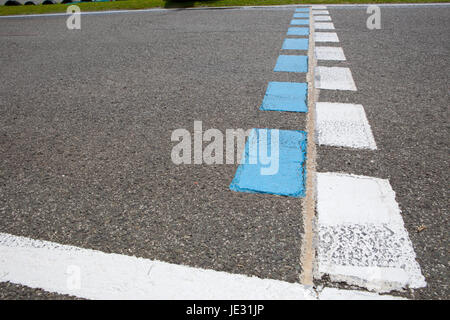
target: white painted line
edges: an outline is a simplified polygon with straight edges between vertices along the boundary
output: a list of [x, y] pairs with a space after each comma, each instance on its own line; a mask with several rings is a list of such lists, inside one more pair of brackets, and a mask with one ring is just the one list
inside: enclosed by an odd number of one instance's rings
[[331, 17], [329, 16], [314, 16], [314, 21], [332, 21]]
[[327, 9], [327, 6], [323, 5], [314, 5], [310, 8], [312, 8], [312, 10], [323, 10]]
[[315, 42], [339, 42], [339, 39], [336, 33], [334, 32], [315, 32], [314, 34], [314, 38]]
[[325, 275], [329, 276], [331, 281], [348, 283], [379, 292], [385, 292], [407, 288], [418, 288], [426, 286], [425, 280], [421, 273], [420, 267], [415, 259], [415, 254], [407, 232], [404, 226], [400, 210], [395, 199], [395, 194], [390, 185], [388, 180], [370, 177], [358, 176], [336, 173], [317, 173], [317, 197], [318, 229], [317, 268], [315, 276], [319, 278]]
[[329, 15], [329, 12], [326, 10], [312, 10], [312, 14], [315, 15]]
[[[315, 295], [312, 290], [299, 284], [201, 269], [135, 257], [116, 254], [109, 254], [94, 250], [80, 248], [0, 233], [0, 281], [6, 281], [34, 288], [40, 288], [47, 291], [76, 296], [91, 299], [189, 299], [193, 300], [214, 299], [314, 299]], [[73, 274], [68, 274], [79, 268], [81, 281], [78, 289]]]
[[339, 90], [345, 90], [356, 91], [357, 89], [352, 76], [351, 72], [349, 68], [337, 67], [327, 67], [317, 66], [315, 70], [315, 84], [316, 88], [322, 89]]
[[346, 59], [342, 48], [340, 47], [332, 47], [320, 46], [316, 46], [315, 49], [315, 56], [317, 60], [328, 60], [341, 61], [345, 61]]
[[376, 293], [352, 290], [344, 290], [333, 288], [324, 288], [319, 294], [319, 300], [407, 300], [400, 297], [395, 297], [387, 295], [380, 295]]
[[316, 105], [316, 123], [318, 143], [321, 145], [340, 146], [344, 147], [369, 149], [373, 150], [377, 149], [373, 134], [366, 116], [363, 106], [359, 104], [348, 104], [336, 103], [318, 102]]
[[313, 24], [315, 25], [314, 26], [315, 30], [334, 30], [335, 28], [333, 23], [327, 22], [317, 22]]

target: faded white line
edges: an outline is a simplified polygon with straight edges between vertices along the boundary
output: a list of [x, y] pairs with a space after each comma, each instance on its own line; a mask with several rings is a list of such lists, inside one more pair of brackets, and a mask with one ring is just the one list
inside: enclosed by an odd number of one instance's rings
[[339, 42], [339, 39], [336, 33], [334, 32], [315, 32], [314, 34], [314, 38], [315, 42]]
[[312, 14], [315, 15], [329, 15], [329, 12], [326, 10], [312, 10]]
[[337, 67], [327, 67], [317, 66], [315, 70], [315, 83], [316, 87], [320, 89], [341, 90], [345, 90], [356, 91], [357, 89], [352, 76], [351, 72], [349, 68]]
[[314, 5], [310, 8], [312, 8], [312, 10], [324, 10], [328, 8], [324, 5]]
[[331, 17], [329, 16], [314, 16], [314, 21], [332, 21]]
[[315, 30], [334, 30], [335, 28], [333, 23], [327, 22], [317, 22], [313, 24], [315, 25], [314, 26]]
[[408, 288], [418, 288], [426, 286], [425, 280], [421, 273], [420, 267], [415, 259], [415, 254], [407, 232], [404, 226], [400, 210], [395, 198], [395, 194], [388, 180], [370, 177], [335, 173], [318, 173], [317, 182], [318, 242], [316, 279], [328, 274], [332, 282], [345, 282], [379, 292], [386, 292]]
[[316, 46], [315, 49], [315, 56], [317, 60], [328, 60], [341, 61], [345, 61], [346, 59], [342, 48], [340, 47], [332, 47], [320, 46]]
[[316, 105], [316, 119], [317, 137], [319, 145], [325, 145], [355, 148], [361, 148], [374, 150], [377, 149], [375, 141], [363, 107], [362, 105], [356, 104], [350, 104], [319, 102]]

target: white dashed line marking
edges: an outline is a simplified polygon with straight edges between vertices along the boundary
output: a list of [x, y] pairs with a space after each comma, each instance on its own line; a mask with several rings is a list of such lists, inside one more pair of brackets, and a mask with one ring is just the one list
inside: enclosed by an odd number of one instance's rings
[[329, 15], [329, 14], [328, 10], [312, 10], [312, 14], [315, 15]]
[[314, 38], [315, 42], [339, 42], [339, 39], [336, 33], [332, 32], [315, 32], [314, 34]]
[[315, 49], [315, 56], [317, 60], [328, 60], [341, 61], [345, 61], [346, 59], [342, 48], [340, 47], [334, 47], [316, 46]]
[[318, 102], [316, 105], [316, 123], [318, 143], [321, 145], [326, 145], [344, 147], [369, 149], [373, 150], [377, 149], [373, 135], [362, 105], [354, 104], [331, 103], [323, 102]]
[[335, 28], [333, 23], [325, 22], [318, 22], [314, 24], [314, 28], [317, 30], [334, 30]]
[[339, 90], [345, 90], [356, 91], [357, 89], [352, 76], [351, 72], [349, 68], [337, 67], [327, 67], [317, 66], [315, 70], [315, 84], [316, 88], [322, 89]]
[[425, 280], [421, 273], [420, 267], [415, 259], [415, 254], [407, 232], [393, 191], [388, 180], [370, 177], [333, 173], [317, 173], [317, 197], [318, 231], [319, 240], [317, 252], [317, 264], [316, 277], [329, 276], [331, 281], [344, 282], [380, 292], [385, 292], [407, 288], [418, 288], [426, 286]]
[[314, 16], [314, 21], [332, 21], [331, 17], [329, 16]]

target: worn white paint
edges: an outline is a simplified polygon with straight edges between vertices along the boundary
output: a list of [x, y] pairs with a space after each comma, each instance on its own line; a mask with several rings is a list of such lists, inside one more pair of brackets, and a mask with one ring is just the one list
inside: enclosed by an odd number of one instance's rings
[[352, 76], [351, 72], [349, 68], [339, 67], [329, 67], [317, 66], [315, 70], [315, 84], [316, 88], [322, 89], [339, 90], [345, 90], [356, 91], [357, 89]]
[[315, 22], [314, 25], [315, 30], [334, 30], [335, 28], [333, 23], [329, 22]]
[[314, 38], [315, 42], [339, 42], [339, 39], [336, 33], [334, 32], [315, 32], [314, 34]]
[[332, 21], [331, 17], [329, 16], [314, 16], [314, 21], [319, 21], [317, 22], [324, 21]]
[[399, 207], [395, 199], [395, 194], [390, 185], [388, 180], [370, 177], [335, 173], [317, 173], [317, 182], [318, 244], [316, 277], [329, 276], [331, 281], [344, 282], [379, 292], [385, 292], [407, 288], [418, 288], [426, 286], [425, 280], [421, 273], [412, 245], [405, 228]]
[[[116, 254], [107, 254], [99, 251], [80, 248], [0, 233], [0, 280], [62, 294], [67, 294], [90, 299], [246, 299], [311, 299], [316, 298], [311, 290], [299, 284], [201, 269], [135, 257]], [[67, 286], [70, 276], [67, 272], [72, 265], [80, 269], [81, 283], [79, 289], [72, 289]]]
[[317, 60], [326, 60], [345, 61], [346, 59], [343, 50], [341, 47], [331, 47], [319, 46], [315, 46], [315, 56]]
[[326, 10], [312, 10], [312, 14], [315, 15], [329, 15], [329, 12]]
[[312, 10], [323, 10], [327, 9], [327, 6], [323, 5], [314, 5], [310, 8], [312, 8]]
[[[233, 300], [264, 299], [281, 299], [306, 300], [317, 299], [318, 295], [311, 287], [293, 283], [247, 276], [166, 263], [158, 261], [117, 254], [109, 254], [98, 251], [6, 234], [0, 232], [0, 282], [9, 282], [60, 294], [66, 294], [89, 299], [170, 299], [213, 300], [220, 299]], [[342, 290], [322, 290], [320, 299], [332, 299], [342, 297], [346, 299], [372, 299], [375, 295], [363, 295], [358, 291], [339, 292]], [[79, 270], [79, 285], [72, 285], [73, 270]]]
[[321, 145], [339, 146], [344, 147], [370, 149], [375, 150], [377, 147], [369, 124], [363, 106], [359, 104], [348, 104], [336, 103], [320, 102], [316, 104], [316, 130], [318, 142]]

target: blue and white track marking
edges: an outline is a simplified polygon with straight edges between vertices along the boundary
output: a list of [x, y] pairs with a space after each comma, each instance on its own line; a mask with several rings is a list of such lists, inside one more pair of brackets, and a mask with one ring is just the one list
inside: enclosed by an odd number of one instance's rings
[[308, 36], [309, 34], [309, 28], [307, 27], [289, 27], [287, 33], [288, 36]]
[[[244, 163], [240, 164], [230, 187], [232, 191], [255, 193], [264, 193], [294, 197], [304, 197], [305, 193], [304, 175], [305, 177], [304, 166], [306, 151], [306, 133], [301, 131], [269, 129], [252, 129], [251, 133], [247, 141], [244, 153]], [[262, 159], [268, 154], [270, 154], [270, 164]]]
[[276, 65], [274, 69], [275, 72], [299, 72], [306, 73], [308, 70], [308, 57], [306, 56], [294, 55], [280, 55], [277, 60]]
[[314, 25], [316, 30], [334, 30], [335, 28], [333, 23], [329, 22], [316, 22]]
[[284, 40], [282, 47], [283, 50], [308, 50], [309, 44], [308, 39], [306, 38], [302, 39], [301, 37], [300, 39], [294, 38], [296, 39], [290, 38], [288, 38]]
[[307, 112], [307, 83], [277, 82], [270, 82], [266, 91], [260, 110], [284, 111], [299, 112]]
[[315, 46], [314, 50], [315, 58], [318, 60], [328, 60], [341, 61], [345, 61], [346, 59], [342, 48], [340, 47], [333, 47], [319, 46]]
[[332, 281], [349, 283], [380, 292], [385, 292], [407, 288], [419, 288], [426, 285], [424, 278], [415, 259], [415, 254], [407, 232], [404, 226], [399, 207], [395, 199], [395, 194], [387, 180], [370, 177], [333, 173], [317, 173], [317, 204], [318, 224], [317, 277], [328, 275]]
[[298, 25], [309, 26], [309, 20], [305, 19], [292, 19], [290, 24], [293, 25]]
[[328, 21], [332, 21], [330, 16], [314, 16], [314, 20], [315, 22]]
[[[407, 232], [393, 191], [388, 180], [370, 177], [338, 173], [317, 173], [317, 223], [318, 241], [315, 278], [321, 278], [326, 275], [334, 282], [343, 282], [380, 292], [410, 288], [419, 288], [426, 285], [419, 266], [415, 259], [415, 254]], [[366, 115], [362, 105], [336, 102], [317, 102], [315, 106], [316, 116], [316, 137], [319, 145], [376, 150], [377, 146]], [[356, 86], [349, 68], [316, 66], [315, 71], [315, 87], [319, 89], [356, 91]], [[342, 48], [338, 47], [315, 46], [315, 58], [319, 61], [346, 61]], [[340, 42], [335, 33], [315, 32], [315, 42]], [[314, 22], [315, 29], [332, 28], [324, 22]], [[315, 16], [315, 21], [326, 19], [319, 16]]]
[[341, 90], [345, 90], [356, 91], [357, 89], [352, 76], [351, 72], [349, 68], [339, 67], [329, 67], [317, 66], [315, 69], [315, 84], [316, 88], [320, 89]]
[[314, 35], [314, 41], [317, 42], [339, 42], [339, 39], [336, 33], [334, 32], [315, 32]]
[[375, 150], [377, 147], [370, 126], [366, 117], [363, 105], [319, 102], [316, 105], [316, 133], [319, 145], [326, 145], [342, 147], [370, 149]]

